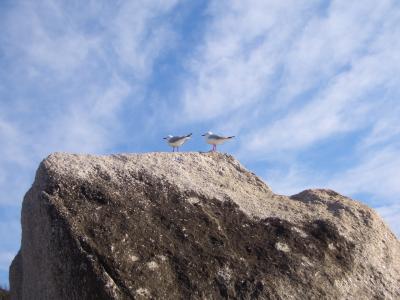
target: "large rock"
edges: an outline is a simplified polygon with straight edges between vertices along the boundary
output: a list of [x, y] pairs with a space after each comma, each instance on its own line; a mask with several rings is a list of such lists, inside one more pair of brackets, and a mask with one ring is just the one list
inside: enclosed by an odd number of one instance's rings
[[255, 299], [400, 299], [400, 244], [378, 215], [370, 208], [330, 190], [307, 190], [290, 197], [274, 194], [269, 187], [256, 176], [245, 169], [232, 156], [216, 153], [159, 153], [101, 156], [62, 154], [58, 153], [50, 156], [40, 164], [34, 184], [25, 196], [22, 212], [22, 243], [20, 252], [13, 261], [10, 273], [12, 299], [218, 299], [222, 298]]

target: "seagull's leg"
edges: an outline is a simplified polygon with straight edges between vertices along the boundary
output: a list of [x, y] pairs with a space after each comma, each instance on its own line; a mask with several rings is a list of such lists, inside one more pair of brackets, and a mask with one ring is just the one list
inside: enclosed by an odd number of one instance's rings
[[175, 152], [175, 147], [173, 147], [173, 152]]
[[179, 152], [179, 147], [177, 147], [177, 152]]

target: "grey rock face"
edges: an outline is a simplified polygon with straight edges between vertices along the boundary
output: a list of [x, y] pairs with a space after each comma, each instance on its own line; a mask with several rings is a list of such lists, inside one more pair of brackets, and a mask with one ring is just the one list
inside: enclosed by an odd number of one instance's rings
[[20, 252], [13, 261], [10, 272], [11, 299], [297, 299], [400, 299], [400, 243], [374, 211], [364, 205], [329, 190], [307, 190], [290, 197], [275, 194], [258, 177], [246, 170], [232, 156], [216, 153], [157, 153], [103, 156], [77, 155], [56, 153], [44, 160], [39, 167], [34, 184], [25, 197], [22, 210], [22, 243]]

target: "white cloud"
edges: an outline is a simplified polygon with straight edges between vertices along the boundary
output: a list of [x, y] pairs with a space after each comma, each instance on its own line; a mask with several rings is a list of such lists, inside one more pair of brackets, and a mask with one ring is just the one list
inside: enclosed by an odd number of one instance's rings
[[[10, 57], [22, 64], [21, 68], [27, 70], [34, 77], [38, 75], [42, 72], [41, 68], [46, 68], [57, 73], [57, 77], [62, 77], [72, 72], [84, 62], [91, 48], [95, 46], [95, 41], [90, 39], [80, 32], [73, 30], [67, 16], [62, 13], [61, 8], [51, 1], [46, 1], [42, 3], [24, 2], [16, 3], [13, 9], [6, 14], [3, 25], [5, 29], [3, 51]], [[49, 19], [55, 23], [49, 25]], [[59, 24], [63, 24], [62, 28]]]
[[381, 206], [376, 208], [377, 211], [397, 236], [398, 240], [400, 237], [400, 204], [393, 204], [395, 205]]
[[367, 149], [373, 146], [381, 146], [387, 143], [400, 143], [400, 124], [399, 120], [400, 112], [400, 106], [394, 107], [388, 103], [386, 109], [381, 113], [380, 111], [376, 112], [381, 115], [380, 116], [373, 125], [373, 126], [370, 132], [364, 139], [361, 144], [362, 149]]
[[[146, 93], [147, 84], [159, 59], [179, 41], [174, 29], [176, 0], [164, 1], [159, 0], [123, 2], [112, 5], [90, 1], [85, 11], [74, 3], [49, 1], [19, 2], [1, 15], [0, 26], [4, 29], [0, 39], [0, 53], [6, 62], [0, 70], [0, 137], [2, 145], [0, 149], [0, 203], [20, 202], [23, 187], [30, 184], [37, 162], [50, 151], [106, 152], [122, 139], [119, 128], [128, 121], [119, 119], [121, 111], [128, 111], [146, 97], [155, 101], [147, 105], [146, 122], [135, 135], [145, 136], [144, 131], [154, 135], [161, 121], [169, 128], [174, 126], [164, 120], [175, 114], [178, 124], [202, 123], [207, 126], [239, 136], [230, 146], [239, 145], [238, 152], [244, 160], [255, 162], [261, 159], [275, 165], [265, 175], [275, 192], [294, 194], [307, 187], [330, 186], [345, 194], [370, 193], [377, 199], [386, 199], [380, 205], [396, 203], [399, 190], [396, 179], [400, 168], [399, 149], [400, 45], [400, 10], [395, 0], [353, 2], [341, 0], [333, 1], [236, 1], [218, 0], [209, 2], [203, 34], [198, 36], [192, 53], [184, 53], [187, 68], [180, 103], [165, 98], [157, 90]], [[319, 142], [350, 134], [361, 130], [364, 134], [348, 154], [358, 155], [357, 160], [328, 175], [326, 170], [310, 166], [297, 157]], [[399, 227], [393, 216], [381, 210], [392, 225]]]
[[296, 164], [296, 161], [290, 161], [287, 165], [269, 166], [263, 176], [274, 192], [275, 193], [286, 195], [293, 195], [299, 193], [305, 189], [314, 188], [320, 188], [324, 185], [322, 182], [324, 178], [321, 174], [317, 174], [317, 170], [311, 170], [304, 165]]
[[[112, 135], [118, 129], [119, 121], [117, 117], [119, 112], [123, 108], [123, 103], [131, 91], [131, 87], [124, 81], [119, 78], [111, 78], [108, 86], [103, 87], [96, 84], [87, 88], [88, 92], [79, 96], [79, 106], [75, 101], [65, 104], [62, 114], [48, 120], [48, 128], [44, 129], [44, 136], [40, 138], [36, 143], [36, 149], [41, 153], [46, 153], [50, 151], [92, 152], [98, 153], [112, 146], [115, 141]], [[47, 136], [51, 136], [49, 141]]]
[[4, 288], [4, 287], [8, 288], [9, 286], [8, 280], [8, 276], [7, 276], [11, 263], [14, 258], [16, 254], [17, 253], [15, 253], [11, 251], [1, 251], [0, 249], [0, 287]]
[[[10, 122], [5, 120], [2, 120], [0, 115], [0, 138], [2, 146], [0, 148], [0, 163], [14, 163], [20, 165], [25, 165], [29, 163], [30, 156], [26, 154], [24, 150], [24, 146], [27, 146], [23, 138], [23, 134], [19, 128]], [[6, 171], [3, 168], [2, 172]]]
[[200, 120], [211, 119], [227, 114], [246, 105], [257, 103], [263, 100], [265, 93], [271, 90], [273, 80], [287, 47], [295, 37], [298, 28], [303, 26], [305, 22], [303, 14], [308, 15], [308, 10], [312, 8], [313, 1], [250, 1], [245, 2], [237, 1], [213, 1], [210, 6], [209, 13], [211, 21], [205, 32], [204, 42], [199, 46], [191, 60], [189, 66], [192, 76], [186, 83], [183, 98], [184, 112], [189, 120]]
[[8, 271], [9, 268], [12, 261], [15, 256], [15, 253], [13, 252], [6, 252], [2, 251], [1, 253], [0, 251], [0, 270], [3, 271]]
[[323, 81], [333, 77], [340, 69], [350, 67], [355, 59], [360, 59], [371, 40], [379, 35], [384, 18], [390, 15], [386, 23], [390, 23], [396, 16], [391, 13], [392, 1], [381, 1], [378, 6], [372, 1], [357, 3], [338, 1], [331, 2], [325, 13], [321, 13], [321, 3], [316, 1], [294, 1], [289, 3], [280, 1], [252, 1], [244, 3], [239, 1], [217, 1], [211, 3], [209, 10], [210, 22], [206, 29], [203, 43], [196, 50], [189, 64], [191, 76], [186, 83], [183, 98], [183, 103], [188, 120], [201, 120], [230, 115], [233, 112], [247, 111], [246, 106], [263, 111], [270, 111], [287, 105], [303, 92], [320, 86]]
[[[1, 12], [0, 26], [3, 32], [0, 38], [0, 54], [2, 67], [0, 71], [0, 137], [0, 205], [10, 211], [19, 212], [23, 194], [32, 182], [37, 165], [49, 152], [62, 151], [100, 153], [105, 152], [121, 141], [120, 129], [126, 120], [119, 117], [120, 113], [141, 101], [146, 90], [147, 80], [151, 74], [155, 61], [173, 46], [174, 35], [168, 16], [177, 1], [146, 1], [126, 2], [110, 6], [91, 1], [84, 11], [72, 2], [47, 1], [17, 2]], [[3, 213], [0, 217], [0, 274], [5, 275], [19, 245], [20, 226], [17, 216], [8, 221]]]
[[300, 93], [321, 84], [328, 78], [334, 76], [338, 69], [345, 68], [352, 65], [353, 61], [357, 59], [364, 54], [365, 49], [368, 49], [371, 37], [376, 37], [384, 17], [386, 17], [391, 8], [391, 1], [380, 1], [378, 4], [374, 1], [353, 2], [337, 1], [331, 1], [324, 14], [315, 14], [296, 38], [284, 62], [285, 67], [284, 78], [282, 83], [283, 87], [279, 92], [280, 101], [290, 101]]
[[[142, 100], [146, 90], [147, 78], [151, 75], [154, 62], [168, 49], [172, 48], [171, 37], [173, 36], [168, 15], [174, 8], [176, 1], [161, 1], [129, 2], [111, 6], [91, 2], [87, 10], [83, 11], [72, 3], [49, 1], [38, 2], [18, 2], [2, 13], [3, 18], [0, 22], [5, 34], [0, 37], [0, 51], [3, 56], [4, 68], [0, 70], [0, 75], [10, 89], [0, 89], [0, 137], [2, 141], [0, 164], [2, 181], [1, 190], [15, 188], [19, 184], [27, 187], [32, 176], [14, 174], [33, 174], [38, 162], [51, 151], [64, 151], [102, 153], [107, 151], [124, 138], [120, 132], [124, 119], [118, 118], [123, 110], [128, 110]], [[10, 192], [2, 191], [0, 202], [6, 203], [20, 201], [9, 196]], [[5, 186], [5, 181], [10, 183], [10, 187]]]
[[[112, 6], [90, 3], [84, 17], [80, 11], [72, 15], [69, 10], [70, 3], [61, 3], [53, 1], [33, 2], [21, 2], [16, 4], [13, 9], [7, 13], [3, 25], [6, 30], [3, 39], [6, 46], [4, 51], [8, 56], [27, 65], [23, 67], [28, 70], [35, 77], [43, 72], [42, 68], [56, 72], [56, 79], [62, 79], [95, 59], [101, 59], [105, 67], [131, 72], [139, 78], [151, 74], [152, 66], [157, 57], [173, 46], [174, 34], [166, 17], [176, 5], [177, 0], [159, 1], [148, 1], [124, 2], [119, 5]], [[95, 30], [90, 28], [100, 28]]]
[[[9, 268], [12, 261], [16, 254], [20, 240], [20, 234], [21, 230], [19, 221], [15, 220], [4, 220], [4, 216], [0, 222], [0, 235], [2, 238], [0, 249], [0, 277], [2, 272], [7, 272]], [[9, 206], [2, 206], [3, 210], [5, 207], [10, 208]], [[1, 281], [0, 284], [4, 284]]]
[[328, 180], [327, 185], [345, 194], [368, 193], [379, 199], [378, 203], [384, 204], [398, 202], [398, 195], [400, 195], [400, 186], [399, 182], [400, 174], [400, 149], [394, 147], [388, 146], [381, 148], [372, 150], [366, 153], [360, 153], [361, 157], [361, 161], [357, 164], [344, 172], [337, 174], [332, 179]]
[[[313, 97], [313, 99], [302, 107], [295, 106], [287, 115], [273, 122], [262, 128], [257, 128], [247, 137], [252, 141], [244, 146], [244, 150], [264, 153], [285, 150], [297, 151], [313, 144], [318, 141], [343, 133], [369, 126], [378, 119], [382, 117], [373, 112], [385, 104], [385, 90], [388, 85], [392, 85], [394, 79], [400, 70], [399, 53], [400, 45], [396, 37], [400, 32], [396, 30], [392, 31], [388, 30], [374, 37], [362, 56], [349, 50], [348, 59], [351, 63], [345, 71], [339, 73], [331, 78], [323, 89]], [[390, 114], [393, 108], [388, 106], [386, 110], [379, 109], [383, 114]], [[312, 72], [318, 73], [319, 63]], [[329, 52], [325, 55], [325, 60], [329, 61]], [[380, 90], [378, 98], [373, 94]], [[312, 84], [319, 86], [318, 80]], [[390, 19], [386, 22], [391, 23]]]
[[[131, 106], [142, 99], [147, 76], [151, 75], [153, 64], [163, 52], [172, 47], [171, 38], [173, 34], [167, 17], [178, 1], [154, 1], [128, 2], [113, 6], [101, 5], [91, 2], [85, 16], [80, 10], [71, 15], [71, 3], [62, 3], [51, 1], [18, 3], [9, 10], [2, 21], [6, 34], [1, 39], [0, 49], [13, 64], [6, 73], [1, 75], [25, 88], [32, 83], [40, 88], [45, 86], [51, 91], [43, 90], [41, 94], [32, 97], [24, 95], [5, 105], [0, 104], [3, 113], [20, 110], [25, 113], [7, 124], [6, 134], [5, 127], [1, 129], [3, 139], [9, 146], [5, 149], [15, 158], [23, 159], [27, 152], [40, 156], [55, 149], [73, 151], [102, 152], [116, 142], [117, 135], [113, 134], [121, 122], [117, 117], [123, 107]], [[30, 111], [37, 111], [39, 107], [43, 108], [40, 114], [33, 115]], [[52, 107], [50, 115], [47, 109], [48, 105]], [[16, 96], [7, 94], [8, 99]], [[25, 160], [32, 161], [29, 155]]]
[[373, 113], [383, 103], [383, 99], [374, 99], [374, 93], [379, 90], [380, 98], [386, 89], [395, 88], [400, 64], [398, 63], [400, 46], [397, 37], [400, 33], [395, 25], [400, 16], [398, 10], [393, 9], [396, 4], [392, 1], [354, 3], [341, 1], [333, 1], [323, 8], [320, 2], [304, 1], [290, 3], [278, 1], [253, 1], [249, 3], [217, 1], [211, 3], [208, 12], [210, 19], [201, 44], [197, 48], [188, 65], [191, 76], [185, 83], [182, 99], [185, 117], [177, 117], [178, 122], [205, 121], [214, 122], [215, 127], [232, 131], [236, 133], [249, 132], [241, 141], [247, 140], [239, 152], [261, 156], [282, 150], [295, 151], [306, 148], [321, 140], [369, 126], [378, 118]]
[[[397, 202], [399, 170], [399, 98], [400, 48], [398, 23], [400, 19], [400, 11], [396, 1], [368, 1], [360, 2], [332, 1], [325, 7], [321, 7], [321, 3], [309, 2], [286, 3], [270, 1], [255, 1], [243, 3], [218, 1], [212, 3], [208, 12], [210, 19], [201, 44], [191, 58], [188, 67], [191, 77], [185, 82], [182, 102], [186, 119], [180, 116], [181, 123], [207, 122], [217, 128], [238, 134], [239, 149], [236, 153], [247, 162], [264, 161], [276, 164], [264, 174], [274, 190], [286, 194], [291, 194], [310, 187], [332, 187], [349, 196], [364, 193], [381, 200], [380, 204]], [[299, 156], [321, 142], [340, 142], [339, 137], [352, 137], [359, 139], [349, 143], [348, 152], [339, 154], [346, 163], [336, 170], [317, 169], [299, 160]]]
[[146, 76], [151, 72], [155, 57], [158, 57], [163, 51], [172, 47], [174, 43], [174, 33], [166, 19], [160, 17], [167, 14], [177, 5], [177, 0], [161, 1], [155, 0], [143, 2], [124, 2], [114, 20], [110, 25], [110, 36], [112, 37], [114, 46], [120, 58], [122, 63], [133, 69], [138, 76]]

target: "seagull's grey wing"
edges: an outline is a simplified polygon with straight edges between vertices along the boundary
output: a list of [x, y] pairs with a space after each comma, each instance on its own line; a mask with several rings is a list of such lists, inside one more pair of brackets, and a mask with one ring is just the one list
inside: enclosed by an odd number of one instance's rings
[[179, 141], [185, 138], [186, 137], [180, 136], [175, 136], [169, 139], [170, 144], [171, 143], [174, 143]]
[[223, 137], [215, 134], [211, 134], [210, 136], [209, 134], [209, 139], [220, 140], [226, 139], [226, 137]]

